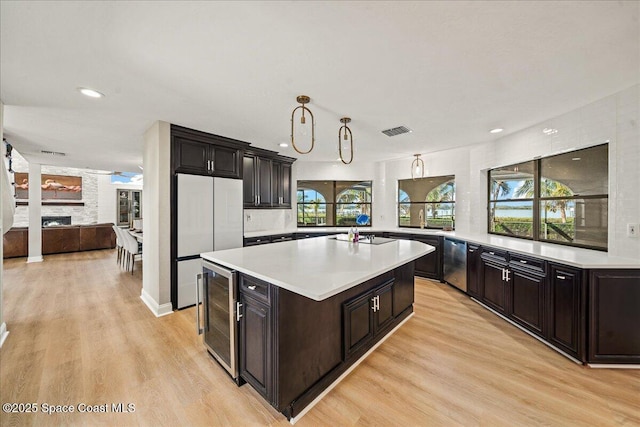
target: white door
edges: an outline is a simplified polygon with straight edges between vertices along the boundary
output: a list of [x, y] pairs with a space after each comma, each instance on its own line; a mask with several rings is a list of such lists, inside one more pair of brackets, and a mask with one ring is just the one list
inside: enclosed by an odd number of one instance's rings
[[[213, 220], [213, 189], [214, 181], [211, 177], [181, 174], [177, 174], [177, 198], [178, 202], [177, 223], [177, 256], [182, 257], [196, 255], [213, 250], [214, 235]], [[242, 220], [242, 214], [239, 219]]]
[[214, 250], [219, 250], [243, 247], [243, 184], [242, 180], [219, 178], [214, 178]]
[[200, 258], [190, 260], [180, 261], [177, 262], [177, 274], [178, 296], [177, 308], [179, 309], [196, 304], [196, 275], [202, 271], [202, 259]]

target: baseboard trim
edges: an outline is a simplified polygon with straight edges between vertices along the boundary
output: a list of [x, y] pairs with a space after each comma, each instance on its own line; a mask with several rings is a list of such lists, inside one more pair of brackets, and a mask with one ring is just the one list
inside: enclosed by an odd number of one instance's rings
[[387, 339], [391, 336], [411, 318], [416, 314], [413, 312], [409, 315], [397, 325], [379, 341], [375, 344], [352, 365], [308, 405], [296, 416], [290, 419], [290, 423], [293, 425], [298, 421], [334, 388], [347, 376]]
[[156, 317], [160, 317], [171, 314], [173, 313], [172, 304], [168, 303], [160, 305], [146, 292], [143, 287], [140, 297], [145, 304]]
[[586, 365], [590, 367], [590, 368], [599, 369], [640, 369], [640, 365], [638, 364], [607, 364], [589, 363]]
[[28, 257], [26, 262], [28, 263], [43, 262], [43, 256], [35, 256], [31, 257]]
[[9, 334], [9, 332], [7, 329], [6, 324], [4, 321], [0, 326], [0, 349], [2, 346]]

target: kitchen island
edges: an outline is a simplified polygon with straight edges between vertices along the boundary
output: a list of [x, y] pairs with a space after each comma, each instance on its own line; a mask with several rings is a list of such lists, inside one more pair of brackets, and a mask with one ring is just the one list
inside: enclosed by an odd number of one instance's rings
[[204, 253], [203, 260], [237, 271], [238, 277], [238, 362], [240, 378], [250, 384], [273, 406], [294, 423], [318, 399], [384, 339], [412, 315], [414, 296], [414, 260], [435, 250], [431, 246], [415, 241], [397, 240], [351, 243], [324, 237]]

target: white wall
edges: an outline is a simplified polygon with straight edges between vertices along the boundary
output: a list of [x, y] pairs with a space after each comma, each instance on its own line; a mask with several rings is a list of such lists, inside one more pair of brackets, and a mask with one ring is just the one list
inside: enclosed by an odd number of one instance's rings
[[[143, 184], [137, 184], [111, 183], [111, 175], [99, 175], [97, 181], [98, 203], [98, 223], [117, 223], [117, 189], [136, 190], [143, 190]], [[144, 218], [144, 209], [142, 212]]]
[[[0, 265], [0, 346], [1, 348], [9, 333], [6, 326], [3, 316], [3, 265]], [[0, 141], [2, 141], [3, 135], [3, 120], [4, 104], [0, 100]], [[2, 236], [5, 232], [3, 225], [4, 223], [4, 206], [0, 206], [0, 229], [2, 229]], [[2, 157], [2, 161], [4, 161], [6, 150], [3, 143], [0, 150], [0, 154]], [[1, 244], [0, 247], [0, 259], [3, 259], [3, 249]], [[7, 178], [4, 173], [0, 174], [0, 179], [5, 180]], [[2, 197], [0, 197], [0, 203], [4, 203]]]
[[144, 166], [143, 203], [143, 226], [144, 230], [143, 255], [143, 286], [141, 298], [152, 312], [158, 316], [172, 313], [170, 294], [171, 289], [170, 270], [171, 261], [170, 242], [170, 182], [171, 178], [170, 167], [170, 123], [158, 121], [151, 126], [145, 133], [143, 159]]

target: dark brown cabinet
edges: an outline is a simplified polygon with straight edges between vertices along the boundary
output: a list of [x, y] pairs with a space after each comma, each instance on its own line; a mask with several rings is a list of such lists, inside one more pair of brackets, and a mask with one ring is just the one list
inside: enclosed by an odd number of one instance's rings
[[173, 163], [175, 173], [187, 173], [201, 175], [208, 175], [238, 179], [242, 178], [242, 160], [243, 148], [249, 144], [238, 141], [172, 125]]
[[493, 309], [502, 314], [507, 314], [508, 306], [507, 308], [509, 278], [506, 260], [501, 257], [493, 257], [494, 251], [483, 250], [480, 261], [480, 276], [482, 292], [481, 300]]
[[482, 293], [479, 276], [480, 270], [480, 247], [472, 244], [468, 244], [467, 251], [467, 293], [471, 296], [476, 298], [481, 297]]
[[242, 378], [249, 383], [266, 399], [271, 402], [272, 398], [272, 373], [271, 362], [272, 358], [271, 339], [271, 309], [265, 297], [268, 293], [268, 284], [245, 283], [241, 280], [239, 296], [240, 305], [239, 309], [239, 373]]
[[627, 363], [640, 364], [640, 270], [591, 270], [589, 276], [589, 362], [596, 363]]
[[244, 175], [243, 182], [243, 202], [245, 208], [291, 208], [291, 164], [295, 159], [277, 155], [272, 151], [254, 149], [246, 152], [243, 162]]
[[394, 318], [394, 296], [393, 279], [371, 291], [357, 297], [343, 304], [344, 334], [344, 358], [345, 360], [363, 348], [369, 347], [371, 340], [381, 333], [385, 332], [393, 322]]
[[441, 281], [443, 280], [442, 265], [442, 247], [443, 241], [441, 237], [437, 236], [420, 235], [405, 233], [387, 233], [386, 236], [393, 239], [410, 240], [415, 240], [433, 246], [435, 251], [421, 257], [415, 261], [415, 275]]
[[244, 175], [243, 180], [243, 202], [245, 208], [271, 207], [272, 203], [272, 163], [271, 159], [254, 155], [249, 155], [244, 157], [243, 162]]
[[582, 270], [551, 263], [550, 268], [548, 317], [548, 323], [547, 338], [551, 344], [568, 354], [580, 360], [584, 360], [584, 317], [585, 309], [582, 276]]
[[546, 287], [546, 278], [544, 274], [532, 272], [525, 269], [512, 267], [509, 271], [510, 283], [510, 314], [510, 318], [527, 329], [541, 336], [544, 334], [544, 304], [545, 300], [544, 296]]
[[274, 207], [283, 208], [291, 208], [291, 163], [278, 161], [273, 161], [272, 164], [272, 199]]
[[424, 277], [442, 281], [443, 280], [442, 265], [442, 238], [437, 236], [430, 236], [414, 235], [413, 239], [432, 246], [435, 248], [435, 251], [419, 258], [415, 262], [415, 274], [421, 277]]

